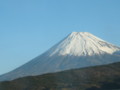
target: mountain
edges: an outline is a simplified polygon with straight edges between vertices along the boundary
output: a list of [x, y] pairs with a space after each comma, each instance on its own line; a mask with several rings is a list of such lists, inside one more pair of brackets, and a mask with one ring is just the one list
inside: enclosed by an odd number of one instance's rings
[[73, 32], [57, 44], [41, 55], [35, 58], [29, 62], [14, 70], [10, 72], [0, 76], [0, 81], [8, 80], [12, 80], [21, 77], [38, 75], [49, 73], [61, 71], [78, 68], [80, 68], [92, 66], [107, 64], [111, 63], [118, 62], [120, 61], [120, 47], [118, 47], [107, 42], [87, 32]]
[[12, 81], [8, 81], [2, 82], [0, 84], [0, 90], [120, 90], [120, 62], [118, 63], [117, 63], [106, 65], [90, 67], [78, 69], [64, 71], [56, 73], [42, 75], [36, 76], [30, 76], [17, 79]]

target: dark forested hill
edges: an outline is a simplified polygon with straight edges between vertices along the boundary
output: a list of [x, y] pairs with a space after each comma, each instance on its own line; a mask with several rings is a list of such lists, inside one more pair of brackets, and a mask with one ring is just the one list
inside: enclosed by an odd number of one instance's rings
[[37, 76], [31, 76], [17, 79], [12, 81], [8, 81], [2, 82], [0, 84], [0, 90], [112, 90], [116, 89], [120, 90], [120, 63], [116, 63], [112, 64], [106, 65], [91, 67], [79, 69], [71, 70], [55, 73], [48, 74]]

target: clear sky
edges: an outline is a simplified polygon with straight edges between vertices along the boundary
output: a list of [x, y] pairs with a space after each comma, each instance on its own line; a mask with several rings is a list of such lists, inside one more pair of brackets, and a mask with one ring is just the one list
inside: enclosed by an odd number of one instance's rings
[[2, 74], [10, 71], [29, 61], [33, 58], [39, 55], [47, 50], [52, 46], [68, 35], [70, 33], [74, 31], [81, 32], [89, 32], [107, 41], [117, 45], [120, 46], [120, 0], [0, 0], [0, 74]]

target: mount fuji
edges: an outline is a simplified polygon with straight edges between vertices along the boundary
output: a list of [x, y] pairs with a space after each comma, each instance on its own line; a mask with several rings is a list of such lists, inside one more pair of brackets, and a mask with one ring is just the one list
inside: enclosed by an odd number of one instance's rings
[[79, 68], [88, 67], [92, 66], [108, 64], [116, 62], [120, 62], [120, 47], [118, 47], [103, 40], [87, 32], [73, 32], [61, 41], [47, 51], [41, 55], [35, 58], [29, 62], [12, 71], [7, 73], [0, 76], [0, 81], [12, 80], [18, 78], [28, 76], [40, 75], [48, 73], [50, 73], [67, 70]]

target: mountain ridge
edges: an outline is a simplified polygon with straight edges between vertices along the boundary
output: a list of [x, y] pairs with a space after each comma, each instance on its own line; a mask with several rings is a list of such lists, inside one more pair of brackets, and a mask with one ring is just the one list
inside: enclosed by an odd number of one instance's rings
[[96, 66], [84, 68], [76, 69], [69, 70], [55, 73], [51, 73], [37, 76], [29, 76], [17, 79], [10, 81], [8, 81], [0, 82], [0, 90], [119, 90], [120, 88], [120, 62], [119, 62], [117, 63], [116, 63], [105, 65]]
[[58, 44], [54, 46], [50, 49], [49, 48], [48, 54], [50, 51], [50, 55], [48, 56], [51, 56], [55, 54], [56, 56], [56, 54], [59, 55], [67, 55], [80, 56], [84, 56], [89, 55], [89, 56], [98, 54], [102, 54], [107, 53], [111, 54], [115, 51], [120, 50], [120, 48], [103, 40], [87, 32], [74, 32], [70, 34]]
[[115, 52], [119, 52], [120, 50], [120, 48], [109, 43], [87, 32], [73, 32], [57, 44], [41, 55], [33, 59], [29, 62], [16, 69], [12, 71], [7, 73], [0, 76], [0, 81], [8, 80], [12, 80], [17, 78], [22, 77], [34, 75], [39, 75], [48, 73], [61, 71], [78, 68], [87, 67], [91, 66], [102, 65], [111, 63], [118, 62], [120, 61], [120, 54], [116, 54]]

